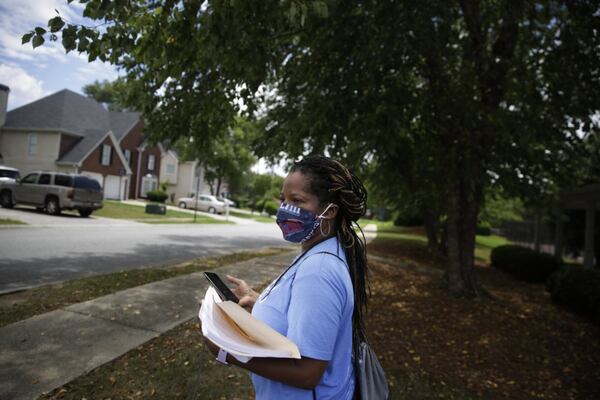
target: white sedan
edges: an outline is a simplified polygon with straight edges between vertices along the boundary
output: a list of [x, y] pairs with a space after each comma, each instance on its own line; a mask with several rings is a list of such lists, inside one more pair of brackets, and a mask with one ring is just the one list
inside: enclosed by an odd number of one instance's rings
[[205, 211], [211, 213], [221, 213], [225, 212], [226, 204], [218, 200], [215, 196], [202, 194], [196, 199], [192, 193], [191, 196], [178, 199], [177, 203], [180, 208], [187, 209], [196, 209], [201, 211]]

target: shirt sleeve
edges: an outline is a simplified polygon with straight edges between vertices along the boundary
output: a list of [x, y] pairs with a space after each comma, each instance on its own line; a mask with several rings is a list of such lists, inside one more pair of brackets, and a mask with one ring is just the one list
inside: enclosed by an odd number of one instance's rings
[[325, 257], [319, 255], [309, 257], [300, 265], [293, 282], [292, 291], [288, 313], [288, 328], [287, 337], [297, 345], [302, 356], [322, 360], [331, 360], [341, 324], [341, 320], [347, 297], [340, 273], [346, 273], [344, 264], [332, 257]]

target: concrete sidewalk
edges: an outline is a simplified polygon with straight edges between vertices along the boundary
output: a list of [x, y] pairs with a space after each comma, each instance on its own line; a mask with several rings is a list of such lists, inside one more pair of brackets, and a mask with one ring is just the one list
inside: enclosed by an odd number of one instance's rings
[[[151, 339], [197, 316], [199, 304], [207, 288], [207, 283], [201, 272], [149, 284], [129, 289], [82, 303], [76, 304], [0, 328], [0, 399], [35, 399], [40, 395], [61, 386], [101, 365], [110, 361]], [[298, 250], [274, 256], [254, 259], [226, 266], [216, 270], [220, 275], [231, 274], [246, 280], [253, 287], [272, 281], [298, 254]]]

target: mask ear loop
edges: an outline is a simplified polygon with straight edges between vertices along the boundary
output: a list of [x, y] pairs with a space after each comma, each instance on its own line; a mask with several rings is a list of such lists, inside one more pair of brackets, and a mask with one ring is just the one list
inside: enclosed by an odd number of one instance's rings
[[319, 226], [320, 232], [322, 237], [328, 237], [331, 232], [331, 225], [330, 221], [326, 221], [328, 222], [328, 227], [327, 232], [326, 234], [323, 230], [323, 224], [324, 220], [323, 216], [333, 204], [334, 203], [330, 203], [327, 207], [318, 217], [320, 219], [321, 219]]

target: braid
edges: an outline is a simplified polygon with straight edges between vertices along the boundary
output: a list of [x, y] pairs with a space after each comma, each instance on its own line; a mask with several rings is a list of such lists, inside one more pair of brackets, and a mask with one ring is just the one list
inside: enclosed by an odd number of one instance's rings
[[[367, 203], [367, 191], [359, 179], [342, 164], [329, 158], [321, 156], [309, 156], [295, 163], [292, 167], [290, 172], [301, 172], [309, 177], [310, 186], [309, 190], [317, 196], [322, 207], [330, 203], [338, 205], [338, 211], [335, 222], [338, 240], [344, 247], [354, 291], [353, 331], [355, 337], [354, 348], [355, 353], [360, 342], [366, 339], [365, 315], [367, 311], [367, 304], [370, 291], [368, 279], [368, 268], [366, 252], [366, 244], [362, 230], [356, 221], [365, 214]], [[360, 231], [362, 238], [358, 236], [355, 227]]]

